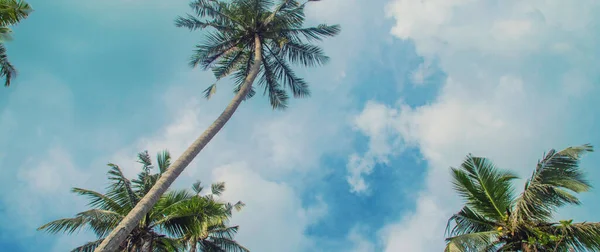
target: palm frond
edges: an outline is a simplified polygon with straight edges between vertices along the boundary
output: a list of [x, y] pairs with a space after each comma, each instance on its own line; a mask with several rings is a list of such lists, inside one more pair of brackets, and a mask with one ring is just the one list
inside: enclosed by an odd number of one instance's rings
[[192, 185], [192, 189], [196, 194], [200, 194], [203, 189], [203, 186], [201, 185], [201, 181], [197, 181]]
[[[489, 231], [493, 230], [499, 226], [500, 224], [490, 220], [486, 219], [485, 217], [478, 214], [467, 206], [466, 206], [457, 213], [452, 216], [448, 221], [447, 228], [446, 226], [447, 233], [453, 236], [471, 233], [475, 233]], [[451, 222], [455, 223], [454, 227], [450, 230]]]
[[22, 0], [4, 0], [0, 2], [0, 26], [7, 26], [14, 25], [24, 19], [28, 17], [29, 14], [33, 11], [30, 5], [26, 2]]
[[284, 85], [289, 89], [290, 89], [294, 97], [299, 98], [303, 97], [307, 97], [311, 94], [307, 83], [301, 78], [297, 77], [294, 72], [284, 59], [280, 57], [280, 50], [277, 48], [271, 48], [270, 46], [266, 46], [269, 52], [269, 56], [274, 59], [273, 64], [274, 71], [277, 79], [281, 79], [284, 81]]
[[[189, 208], [193, 203], [191, 201], [195, 198], [194, 195], [185, 190], [177, 190], [173, 191], [170, 191], [163, 195], [152, 211], [151, 219], [153, 219], [152, 227], [158, 227], [167, 233], [174, 236], [181, 236], [191, 229], [191, 226], [195, 220], [196, 215], [190, 214]], [[199, 207], [197, 210], [202, 211]], [[184, 210], [188, 210], [183, 214]]]
[[50, 233], [57, 233], [61, 232], [71, 234], [87, 226], [99, 237], [103, 237], [115, 227], [123, 217], [122, 215], [111, 211], [96, 209], [91, 209], [77, 214], [75, 218], [68, 218], [56, 220], [48, 223], [38, 228], [38, 230], [44, 230]]
[[284, 44], [281, 48], [282, 56], [288, 60], [293, 64], [311, 67], [316, 66], [323, 65], [328, 62], [329, 58], [330, 57], [326, 56], [321, 48], [317, 46], [309, 44], [299, 43], [290, 41]]
[[279, 83], [276, 75], [275, 75], [273, 63], [270, 59], [264, 58], [263, 54], [263, 69], [261, 78], [259, 80], [258, 84], [265, 88], [264, 94], [269, 96], [269, 100], [273, 109], [283, 109], [287, 108], [287, 103], [289, 98], [285, 91], [284, 91]]
[[109, 175], [109, 180], [114, 182], [109, 186], [109, 190], [106, 195], [111, 198], [116, 200], [120, 205], [125, 205], [126, 202], [128, 206], [132, 208], [138, 203], [140, 196], [136, 194], [132, 187], [130, 180], [126, 178], [120, 167], [114, 164], [110, 163], [107, 165], [111, 168], [108, 173]]
[[224, 225], [213, 225], [215, 226], [210, 226], [208, 232], [210, 237], [214, 238], [218, 238], [233, 239], [239, 228], [238, 226], [225, 227]]
[[221, 248], [221, 251], [234, 252], [249, 252], [249, 250], [235, 241], [231, 239], [223, 238], [211, 238], [207, 240], [207, 241], [213, 244], [217, 247]]
[[86, 196], [91, 202], [87, 204], [93, 208], [98, 208], [100, 209], [113, 211], [120, 214], [126, 214], [123, 207], [118, 203], [112, 199], [98, 192], [86, 189], [78, 188], [72, 188], [72, 192], [82, 196]]
[[154, 239], [154, 251], [157, 252], [184, 252], [185, 250], [185, 246], [181, 239], [168, 237], [158, 237]]
[[529, 220], [548, 221], [556, 209], [567, 204], [580, 204], [579, 200], [572, 192], [577, 193], [587, 191], [592, 187], [585, 178], [584, 174], [579, 167], [579, 163], [581, 156], [585, 153], [593, 151], [593, 147], [589, 144], [575, 147], [570, 147], [558, 152], [552, 150], [545, 155], [543, 159], [539, 161], [531, 177], [526, 183], [523, 193], [516, 199], [515, 218], [522, 220]]
[[213, 84], [212, 84], [207, 88], [203, 91], [204, 95], [204, 96], [206, 99], [210, 99], [216, 92], [217, 84], [215, 83]]
[[205, 29], [209, 27], [213, 28], [222, 32], [233, 32], [237, 30], [235, 27], [225, 25], [216, 21], [204, 21], [197, 18], [189, 14], [185, 17], [178, 17], [175, 22], [176, 27], [183, 27], [187, 28], [191, 31], [196, 30], [200, 30]]
[[341, 27], [338, 25], [333, 25], [321, 24], [315, 27], [302, 28], [282, 29], [282, 32], [293, 39], [293, 41], [300, 41], [304, 38], [308, 41], [313, 41], [315, 40], [320, 41], [326, 37], [332, 37], [338, 35], [341, 31]]
[[[245, 62], [243, 62], [233, 74], [234, 82], [235, 83], [234, 92], [236, 94], [241, 90], [241, 86], [248, 75], [252, 64], [254, 64], [254, 52], [245, 52]], [[254, 96], [256, 92], [255, 91], [254, 86], [252, 86], [252, 87], [245, 99], [246, 100]]]
[[203, 70], [206, 70], [213, 67], [218, 60], [237, 51], [241, 50], [248, 43], [249, 37], [233, 38], [230, 36], [225, 34], [212, 32], [207, 32], [204, 43], [197, 45], [193, 55], [190, 59], [190, 66], [194, 67], [201, 66]]
[[213, 0], [195, 0], [190, 3], [190, 7], [194, 10], [196, 15], [201, 18], [211, 18], [219, 23], [231, 25], [234, 24], [239, 24], [238, 20], [230, 14], [229, 8], [230, 4], [219, 1]]
[[75, 248], [70, 252], [93, 252], [96, 248], [96, 247], [100, 245], [104, 239], [100, 239], [95, 241], [89, 242], [81, 246]]
[[513, 174], [507, 171], [498, 170], [488, 159], [468, 155], [466, 159], [462, 164], [460, 169], [452, 168], [453, 182], [454, 187], [461, 197], [465, 199], [468, 207], [478, 214], [488, 219], [497, 220], [503, 220], [506, 216], [506, 210], [512, 208], [513, 194], [513, 189], [511, 181], [517, 177]]
[[552, 226], [548, 231], [559, 237], [558, 240], [554, 246], [557, 249], [554, 251], [568, 251], [568, 249], [572, 249], [575, 251], [600, 251], [600, 223], [585, 223], [564, 223], [566, 224]]
[[4, 78], [5, 80], [5, 87], [9, 87], [10, 85], [12, 80], [17, 76], [17, 72], [14, 66], [9, 62], [5, 47], [1, 42], [0, 44], [0, 77]]
[[247, 56], [242, 49], [237, 51], [237, 52], [224, 56], [222, 60], [216, 63], [215, 67], [211, 68], [216, 79], [219, 80], [231, 74], [235, 71], [239, 69], [244, 63], [248, 61]]
[[143, 165], [143, 170], [151, 170], [153, 167], [150, 155], [149, 155], [148, 151], [144, 151], [139, 153], [138, 154], [138, 160], [137, 162]]
[[170, 167], [171, 163], [171, 158], [170, 154], [166, 149], [158, 154], [157, 155], [157, 161], [160, 173], [162, 174], [163, 173]]
[[485, 251], [484, 249], [495, 242], [496, 237], [498, 233], [497, 231], [488, 231], [484, 232], [481, 232], [465, 234], [451, 237], [446, 239], [447, 243], [446, 247], [444, 251], [447, 252], [456, 252]]
[[216, 182], [218, 183], [213, 183], [211, 186], [211, 193], [215, 195], [220, 196], [225, 190], [225, 182]]

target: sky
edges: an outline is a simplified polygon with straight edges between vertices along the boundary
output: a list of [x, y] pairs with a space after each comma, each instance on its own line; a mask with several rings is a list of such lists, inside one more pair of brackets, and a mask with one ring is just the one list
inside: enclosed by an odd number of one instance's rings
[[[257, 96], [243, 104], [232, 119], [177, 180], [172, 188], [189, 188], [194, 181], [226, 182], [225, 200], [246, 202], [246, 207], [232, 218], [232, 224], [241, 225], [237, 240], [253, 251], [343, 251], [360, 252], [383, 251], [440, 251], [444, 245], [444, 229], [449, 216], [460, 209], [461, 201], [451, 190], [449, 167], [456, 167], [468, 153], [489, 158], [502, 168], [509, 169], [526, 178], [545, 151], [587, 143], [600, 144], [599, 75], [600, 32], [599, 1], [523, 0], [325, 0], [307, 6], [307, 26], [322, 23], [342, 25], [341, 34], [320, 44], [332, 60], [324, 67], [297, 70], [311, 85], [313, 96], [292, 101], [286, 111], [272, 111], [265, 97]], [[75, 235], [51, 235], [36, 231], [39, 226], [54, 219], [70, 217], [87, 208], [85, 199], [68, 192], [73, 186], [103, 191], [106, 185], [107, 162], [117, 163], [131, 178], [141, 170], [135, 159], [138, 152], [148, 150], [152, 155], [167, 148], [175, 158], [213, 121], [233, 96], [229, 83], [222, 83], [214, 97], [205, 101], [201, 92], [215, 80], [210, 73], [188, 67], [187, 59], [203, 34], [175, 27], [172, 20], [189, 12], [188, 1], [132, 0], [29, 0], [35, 11], [14, 29], [14, 40], [6, 44], [11, 62], [20, 70], [11, 87], [0, 90], [0, 251], [67, 251], [95, 237], [83, 231]], [[557, 216], [598, 222], [599, 193], [596, 189], [581, 195], [583, 206], [564, 208]], [[600, 188], [599, 154], [591, 153], [580, 163], [594, 185]]]

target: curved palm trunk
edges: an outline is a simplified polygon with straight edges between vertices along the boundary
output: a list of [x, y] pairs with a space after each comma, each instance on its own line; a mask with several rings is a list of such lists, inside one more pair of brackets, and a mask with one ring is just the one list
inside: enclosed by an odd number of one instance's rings
[[246, 96], [260, 70], [262, 58], [262, 48], [260, 38], [255, 34], [255, 55], [254, 62], [240, 90], [221, 114], [187, 149], [161, 176], [154, 186], [150, 190], [119, 224], [104, 240], [94, 251], [97, 252], [115, 252], [118, 246], [137, 225], [145, 214], [149, 212], [162, 195], [197, 155], [224, 126], [232, 116]]

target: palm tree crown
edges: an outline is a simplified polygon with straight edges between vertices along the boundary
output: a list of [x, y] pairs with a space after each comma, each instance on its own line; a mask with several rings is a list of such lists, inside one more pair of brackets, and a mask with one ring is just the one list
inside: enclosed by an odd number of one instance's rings
[[[292, 0], [285, 0], [276, 6], [272, 0], [242, 0], [227, 2], [212, 0], [195, 0], [190, 5], [196, 14], [179, 17], [176, 21], [177, 27], [185, 27], [191, 30], [213, 28], [206, 31], [206, 40], [197, 45], [189, 64], [193, 66], [200, 66], [205, 70], [212, 69], [217, 81], [229, 75], [233, 77], [235, 84], [234, 92], [239, 91], [252, 66], [255, 62], [257, 37], [260, 44], [260, 78], [258, 84], [264, 88], [264, 94], [268, 95], [272, 108], [286, 108], [289, 97], [285, 89], [290, 91], [294, 97], [310, 96], [310, 92], [306, 82], [294, 73], [291, 65], [314, 66], [323, 64], [329, 60], [324, 54], [322, 49], [307, 42], [338, 34], [340, 30], [339, 25], [328, 25], [324, 24], [307, 28], [303, 27], [304, 19], [304, 7], [306, 3], [302, 4]], [[216, 83], [205, 89], [205, 95], [208, 99], [216, 90]], [[252, 87], [245, 98], [250, 98], [256, 93]]]
[[452, 168], [454, 188], [467, 204], [457, 213], [452, 216], [448, 223], [448, 232], [450, 236], [447, 240], [446, 251], [575, 251], [600, 250], [600, 223], [574, 223], [570, 220], [557, 222], [552, 220], [554, 212], [560, 207], [569, 204], [580, 204], [580, 200], [572, 193], [587, 192], [591, 187], [578, 165], [582, 154], [593, 151], [592, 145], [583, 145], [558, 151], [552, 150], [539, 161], [531, 177], [527, 180], [524, 190], [519, 196], [515, 196], [512, 181], [518, 177], [511, 172], [499, 170], [487, 159], [469, 155], [459, 168]]
[[[182, 251], [194, 247], [191, 241], [210, 247], [214, 250], [202, 249], [199, 251], [248, 251], [233, 239], [233, 235], [237, 232], [238, 226], [228, 227], [227, 223], [233, 208], [239, 209], [244, 205], [240, 201], [234, 205], [217, 201], [212, 195], [220, 195], [225, 189], [224, 183], [217, 183], [212, 186], [212, 194], [205, 196], [199, 196], [199, 181], [194, 186], [194, 191], [182, 190], [169, 191], [161, 197], [155, 207], [143, 218], [120, 246], [118, 251], [145, 252], [158, 251], [167, 252]], [[137, 179], [130, 180], [125, 177], [120, 167], [114, 164], [109, 164], [108, 178], [112, 182], [105, 194], [82, 188], [73, 188], [72, 192], [89, 198], [92, 209], [78, 213], [76, 217], [56, 220], [43, 225], [38, 229], [53, 233], [63, 232], [70, 234], [87, 227], [96, 234], [98, 240], [89, 242], [72, 250], [80, 252], [91, 252], [102, 242], [104, 238], [140, 200], [166, 170], [170, 164], [170, 156], [168, 152], [163, 152], [158, 155], [158, 173], [152, 173], [153, 165], [147, 152], [143, 152], [138, 155], [139, 161], [144, 166]]]

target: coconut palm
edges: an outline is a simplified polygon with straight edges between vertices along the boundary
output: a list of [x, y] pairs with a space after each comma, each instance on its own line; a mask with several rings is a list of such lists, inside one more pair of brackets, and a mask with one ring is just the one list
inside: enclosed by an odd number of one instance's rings
[[579, 167], [579, 160], [584, 153], [593, 151], [592, 145], [583, 145], [564, 149], [560, 151], [550, 150], [538, 163], [532, 175], [527, 181], [523, 191], [520, 195], [515, 196], [512, 181], [517, 178], [513, 173], [496, 168], [490, 160], [469, 155], [459, 168], [452, 168], [454, 188], [466, 202], [465, 206], [450, 218], [447, 231], [451, 237], [447, 238], [447, 251], [600, 251], [600, 223], [574, 223], [570, 220], [553, 221], [553, 215], [558, 208], [570, 204], [580, 205], [579, 199], [573, 194], [587, 191], [592, 188]]
[[[233, 239], [239, 228], [238, 226], [229, 226], [227, 225], [233, 209], [240, 210], [244, 206], [243, 202], [238, 201], [236, 204], [225, 203], [225, 214], [220, 216], [222, 218], [212, 218], [202, 222], [193, 225], [193, 229], [186, 233], [182, 239], [189, 249], [190, 252], [204, 251], [217, 252], [249, 252], [249, 250], [238, 243]], [[225, 189], [225, 183], [216, 183], [211, 185], [211, 194], [202, 197], [209, 201], [216, 201], [216, 197], [220, 196]], [[200, 195], [203, 189], [199, 181], [192, 186], [193, 191], [196, 193], [197, 197], [201, 197]]]
[[9, 62], [4, 44], [7, 41], [11, 40], [11, 36], [12, 30], [8, 27], [18, 23], [27, 17], [32, 10], [30, 5], [24, 1], [20, 0], [0, 0], [0, 77], [4, 78], [6, 87], [10, 86], [12, 78], [16, 77], [17, 72], [13, 65]]
[[[197, 45], [190, 62], [191, 66], [199, 66], [203, 69], [211, 69], [218, 81], [228, 76], [232, 77], [235, 84], [234, 89], [235, 95], [227, 107], [206, 131], [202, 133], [162, 177], [150, 191], [109, 236], [96, 251], [114, 251], [143, 217], [147, 213], [187, 166], [208, 143], [224, 126], [234, 113], [242, 101], [253, 96], [256, 92], [252, 85], [258, 76], [258, 86], [264, 89], [264, 94], [268, 96], [271, 106], [278, 109], [286, 108], [289, 97], [287, 90], [295, 97], [304, 97], [310, 95], [307, 83], [293, 72], [292, 65], [307, 66], [321, 65], [329, 61], [322, 49], [309, 43], [339, 34], [340, 29], [338, 25], [319, 25], [315, 27], [303, 28], [305, 3], [317, 0], [309, 0], [302, 4], [294, 0], [284, 0], [277, 4], [270, 0], [235, 0], [229, 1], [207, 0], [194, 0], [191, 4], [194, 13], [177, 19], [175, 25], [193, 30], [205, 30], [205, 40]], [[209, 97], [216, 92], [217, 83], [205, 90], [205, 96]]]
[[[89, 198], [92, 209], [78, 213], [76, 217], [56, 220], [42, 226], [37, 230], [44, 230], [50, 233], [57, 233], [61, 232], [71, 234], [84, 228], [91, 229], [97, 236], [99, 240], [89, 242], [71, 251], [92, 251], [103, 241], [105, 236], [109, 233], [150, 189], [153, 185], [168, 168], [170, 164], [170, 156], [168, 152], [163, 152], [158, 155], [158, 173], [152, 173], [153, 166], [150, 157], [146, 151], [138, 154], [139, 162], [143, 164], [143, 169], [136, 179], [130, 180], [125, 177], [121, 168], [114, 164], [109, 164], [108, 178], [111, 182], [105, 194], [82, 188], [72, 188], [73, 192]], [[231, 212], [227, 205], [208, 198], [197, 197], [194, 193], [187, 190], [175, 190], [168, 192], [160, 198], [155, 207], [140, 221], [136, 227], [120, 245], [115, 251], [147, 252], [154, 251], [170, 252], [175, 251], [184, 251], [186, 245], [182, 238], [198, 230], [197, 226], [209, 224], [223, 224], [223, 220], [227, 218]]]

